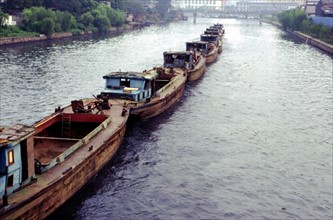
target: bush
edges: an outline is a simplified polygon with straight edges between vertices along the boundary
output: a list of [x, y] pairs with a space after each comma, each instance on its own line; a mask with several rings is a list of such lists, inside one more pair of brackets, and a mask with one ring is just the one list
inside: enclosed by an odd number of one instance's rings
[[11, 37], [28, 36], [39, 36], [39, 33], [32, 32], [28, 32], [24, 31], [19, 28], [15, 26], [8, 26], [4, 27], [0, 27], [0, 37]]
[[71, 32], [73, 35], [73, 36], [77, 36], [81, 35], [81, 30], [79, 29], [72, 29]]
[[98, 15], [94, 20], [94, 26], [98, 28], [99, 32], [104, 33], [108, 32], [110, 28], [111, 25], [109, 20], [108, 17], [102, 15]]
[[54, 33], [55, 32], [54, 27], [55, 27], [55, 23], [53, 19], [49, 17], [43, 19], [40, 25], [40, 33], [47, 35], [50, 35]]
[[[41, 33], [46, 34], [46, 33], [51, 34], [54, 32], [55, 22], [54, 23], [55, 17], [55, 13], [42, 7], [31, 7], [33, 8], [26, 9], [23, 11], [23, 15], [24, 19], [23, 20], [24, 28], [29, 31], [32, 31]], [[47, 25], [52, 25], [48, 28]]]
[[65, 32], [71, 29], [76, 29], [77, 27], [76, 21], [75, 17], [68, 12], [53, 11], [49, 9], [46, 9], [42, 7], [32, 7], [24, 10], [23, 15], [24, 19], [23, 22], [25, 30], [37, 32], [49, 35], [53, 34], [55, 32]]
[[71, 29], [76, 28], [76, 19], [68, 12], [63, 12], [57, 11], [55, 14], [55, 20], [57, 24], [60, 24], [62, 32], [63, 31], [69, 31]]
[[107, 8], [106, 12], [110, 22], [112, 26], [122, 26], [120, 25], [124, 24], [125, 20], [125, 14], [123, 12], [116, 10], [115, 10], [111, 8]]
[[85, 26], [86, 27], [87, 27], [91, 26], [94, 20], [94, 18], [90, 12], [85, 12], [87, 13], [82, 14], [79, 19], [79, 22]]

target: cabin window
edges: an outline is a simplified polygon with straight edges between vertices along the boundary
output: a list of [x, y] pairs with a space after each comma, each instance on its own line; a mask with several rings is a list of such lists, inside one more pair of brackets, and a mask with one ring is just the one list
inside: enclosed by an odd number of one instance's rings
[[9, 151], [8, 152], [8, 165], [10, 165], [14, 164], [15, 160], [14, 162], [14, 152], [15, 151], [11, 150]]
[[7, 183], [7, 187], [12, 187], [14, 184], [14, 175], [10, 175], [9, 177], [8, 175]]
[[130, 87], [135, 88], [143, 89], [142, 88], [144, 87], [144, 80], [142, 80], [132, 79], [130, 83]]
[[130, 87], [130, 79], [127, 79], [124, 78], [120, 79], [120, 86]]
[[106, 87], [112, 89], [110, 88], [115, 88], [120, 86], [119, 79], [111, 78], [109, 79], [107, 79], [106, 83]]

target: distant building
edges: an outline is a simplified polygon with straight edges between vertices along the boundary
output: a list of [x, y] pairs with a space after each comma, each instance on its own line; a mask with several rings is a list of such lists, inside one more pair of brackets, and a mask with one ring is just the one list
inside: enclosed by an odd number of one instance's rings
[[264, 14], [274, 14], [278, 13], [298, 7], [298, 4], [295, 2], [287, 1], [283, 2], [265, 1], [266, 2], [252, 0], [247, 2], [246, 1], [238, 2], [236, 4], [237, 12], [240, 13]]
[[6, 24], [8, 25], [17, 26], [21, 26], [23, 21], [23, 18], [22, 11], [18, 10], [10, 10], [8, 11], [9, 17], [7, 20]]
[[221, 10], [228, 9], [232, 6], [236, 6], [236, 12], [260, 11], [273, 12], [278, 12], [296, 7], [305, 4], [305, 0], [172, 0], [172, 5], [177, 8], [186, 9], [206, 9]]
[[185, 9], [188, 10], [201, 9], [220, 10], [226, 5], [226, 0], [172, 0], [171, 3], [175, 8]]
[[9, 15], [7, 20], [5, 22], [6, 25], [16, 26], [16, 22], [17, 21], [13, 20], [13, 16], [11, 15]]
[[306, 12], [308, 16], [315, 16], [316, 14], [316, 7], [319, 2], [319, 0], [306, 0], [305, 7], [305, 12]]
[[325, 17], [333, 17], [333, 0], [320, 0], [316, 6], [315, 14], [316, 16]]
[[316, 24], [320, 24], [329, 27], [333, 27], [333, 0], [320, 0], [315, 6], [315, 11], [314, 15], [312, 12], [311, 16], [311, 20]]

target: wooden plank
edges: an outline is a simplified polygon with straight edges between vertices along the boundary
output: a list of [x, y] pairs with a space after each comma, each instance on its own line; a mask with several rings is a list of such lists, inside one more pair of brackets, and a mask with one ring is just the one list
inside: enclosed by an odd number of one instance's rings
[[44, 139], [53, 140], [57, 140], [72, 141], [78, 141], [81, 139], [67, 138], [52, 137], [35, 136], [34, 135], [34, 139]]

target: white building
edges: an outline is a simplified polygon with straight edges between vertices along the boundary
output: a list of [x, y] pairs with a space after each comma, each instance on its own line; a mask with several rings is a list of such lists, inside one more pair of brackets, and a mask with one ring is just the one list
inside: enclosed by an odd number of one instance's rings
[[193, 9], [206, 9], [221, 10], [225, 5], [226, 0], [172, 0], [171, 3], [173, 7], [177, 8], [190, 10]]
[[15, 20], [13, 20], [13, 16], [11, 15], [9, 15], [7, 21], [6, 19], [5, 24], [10, 25], [16, 26], [15, 25], [17, 24]]
[[297, 4], [298, 6], [303, 5], [305, 5], [305, 0], [172, 0], [171, 3], [174, 7], [187, 10], [200, 9], [221, 10], [222, 10], [227, 6], [237, 6], [242, 8], [239, 10], [247, 10], [248, 6], [249, 3], [253, 5], [272, 5], [276, 4], [278, 5], [285, 4], [289, 4], [293, 5]]

